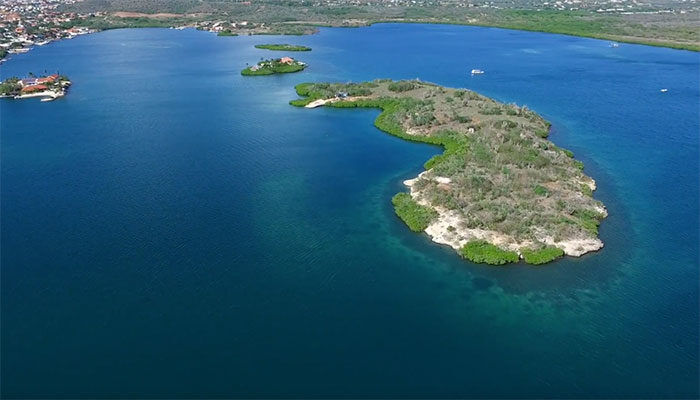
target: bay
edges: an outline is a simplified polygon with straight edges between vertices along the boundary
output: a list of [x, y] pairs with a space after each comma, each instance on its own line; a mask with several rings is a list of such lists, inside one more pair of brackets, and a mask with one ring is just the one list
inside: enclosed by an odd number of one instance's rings
[[[3, 397], [326, 397], [698, 397], [698, 287], [700, 54], [624, 43], [612, 49], [606, 41], [499, 29], [439, 25], [379, 24], [355, 29], [322, 28], [318, 35], [295, 37], [220, 37], [193, 30], [144, 29], [107, 31], [58, 42], [13, 57], [0, 68], [0, 77], [59, 71], [75, 83], [66, 97], [53, 102], [0, 100], [1, 324]], [[379, 78], [417, 78], [447, 86], [468, 88], [501, 101], [526, 105], [553, 122], [551, 141], [573, 151], [599, 185], [594, 197], [605, 203], [611, 215], [600, 226], [603, 251], [542, 266], [491, 267], [464, 262], [452, 251], [410, 231], [394, 216], [390, 200], [439, 148], [402, 141], [372, 127], [378, 110], [300, 109], [288, 105], [297, 83], [309, 81], [361, 81]], [[239, 70], [263, 57], [287, 54], [256, 49], [253, 44], [287, 42], [314, 48], [296, 56], [310, 65], [303, 73], [243, 78]], [[486, 74], [470, 77], [471, 68], [484, 69]]]

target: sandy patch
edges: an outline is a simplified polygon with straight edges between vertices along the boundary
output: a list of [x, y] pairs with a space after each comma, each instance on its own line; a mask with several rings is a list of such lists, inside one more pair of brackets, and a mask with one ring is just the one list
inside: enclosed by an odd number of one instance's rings
[[305, 105], [305, 108], [316, 108], [322, 106], [326, 104], [333, 103], [340, 101], [353, 101], [363, 99], [368, 97], [365, 96], [355, 96], [357, 97], [352, 97], [340, 98], [336, 97], [328, 99], [321, 99], [315, 100]]

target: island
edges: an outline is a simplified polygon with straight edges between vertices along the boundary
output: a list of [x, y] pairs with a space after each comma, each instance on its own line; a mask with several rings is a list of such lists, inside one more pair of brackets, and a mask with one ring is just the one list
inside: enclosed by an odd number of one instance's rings
[[307, 64], [289, 57], [281, 57], [283, 58], [265, 60], [261, 61], [255, 65], [246, 68], [241, 71], [242, 75], [250, 76], [261, 75], [267, 75], [283, 73], [291, 73], [301, 71], [306, 68]]
[[253, 47], [260, 49], [264, 49], [278, 51], [311, 51], [311, 48], [306, 46], [286, 44], [260, 44]]
[[463, 257], [474, 262], [498, 265], [520, 261], [531, 264], [544, 264], [565, 255], [578, 256], [603, 248], [603, 243], [598, 237], [598, 225], [608, 214], [603, 204], [592, 197], [596, 182], [583, 173], [583, 163], [574, 159], [571, 151], [558, 147], [547, 139], [551, 124], [527, 107], [500, 103], [469, 90], [448, 88], [417, 80], [377, 80], [363, 83], [301, 83], [295, 89], [302, 98], [289, 102], [295, 106], [311, 108], [322, 106], [344, 108], [365, 107], [382, 109], [374, 125], [385, 132], [407, 140], [440, 146], [445, 150], [424, 163], [425, 170], [416, 177], [405, 181], [408, 191], [395, 195], [392, 200], [396, 214], [413, 231], [427, 233], [433, 241], [452, 247]]
[[20, 99], [36, 97], [40, 97], [42, 101], [50, 101], [60, 97], [64, 96], [67, 89], [71, 84], [70, 80], [65, 76], [55, 74], [51, 75], [38, 77], [32, 76], [21, 79], [16, 77], [8, 78], [0, 84], [0, 97], [8, 97], [16, 99]]

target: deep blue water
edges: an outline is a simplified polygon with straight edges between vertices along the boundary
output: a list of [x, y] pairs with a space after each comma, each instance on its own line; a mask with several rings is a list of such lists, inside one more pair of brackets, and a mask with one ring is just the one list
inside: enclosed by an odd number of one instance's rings
[[[556, 35], [459, 26], [382, 24], [359, 29], [322, 29], [318, 35], [299, 37], [217, 37], [205, 32], [150, 29], [109, 31], [39, 47], [2, 65], [1, 77], [60, 70], [75, 82], [67, 97], [51, 102], [0, 100], [1, 210], [1, 375], [3, 397], [89, 397], [362, 396], [385, 397], [698, 397], [698, 374], [700, 54], [627, 44], [611, 49], [607, 42]], [[600, 187], [595, 195], [611, 212], [600, 228], [606, 247], [599, 253], [543, 266], [490, 267], [463, 262], [454, 252], [409, 231], [394, 215], [389, 200], [438, 148], [401, 141], [372, 127], [375, 110], [301, 109], [289, 106], [296, 82], [357, 80], [419, 78], [448, 86], [469, 88], [502, 101], [528, 105], [554, 123], [551, 141], [574, 152]], [[313, 51], [296, 55], [311, 65], [303, 73], [266, 77], [241, 77], [238, 72], [247, 64], [277, 53], [252, 48], [254, 43], [289, 42], [313, 46]], [[484, 75], [471, 78], [466, 71], [482, 67]]]

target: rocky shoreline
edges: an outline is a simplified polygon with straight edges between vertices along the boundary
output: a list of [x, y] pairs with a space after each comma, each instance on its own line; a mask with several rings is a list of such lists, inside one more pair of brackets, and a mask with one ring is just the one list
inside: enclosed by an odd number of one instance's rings
[[[431, 176], [431, 170], [421, 172], [418, 177], [403, 181], [404, 185], [408, 187], [410, 195], [417, 203], [434, 209], [438, 213], [438, 217], [428, 225], [424, 232], [436, 243], [449, 246], [458, 251], [467, 243], [474, 240], [484, 240], [497, 246], [517, 253], [522, 259], [522, 249], [535, 245], [535, 241], [519, 241], [506, 234], [491, 230], [460, 228], [464, 223], [462, 216], [456, 211], [433, 206], [428, 202], [420, 191], [415, 188], [415, 182], [419, 179], [431, 179], [443, 185], [448, 185], [452, 182], [449, 177]], [[555, 241], [553, 237], [542, 230], [537, 238], [539, 242], [562, 249], [567, 256], [579, 257], [587, 253], [597, 251], [604, 247], [604, 243], [598, 238], [583, 237], [579, 238], [573, 238], [561, 241]], [[607, 217], [607, 210], [602, 207], [601, 211]]]

